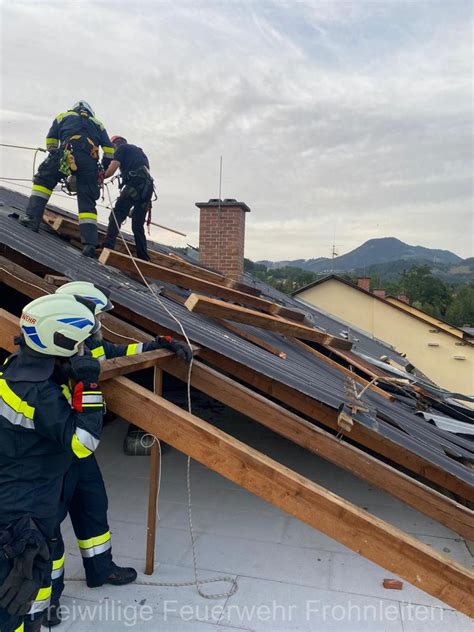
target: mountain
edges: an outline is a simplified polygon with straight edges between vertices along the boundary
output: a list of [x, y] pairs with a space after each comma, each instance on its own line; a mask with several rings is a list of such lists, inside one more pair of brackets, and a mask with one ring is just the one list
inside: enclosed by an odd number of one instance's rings
[[430, 262], [432, 264], [456, 264], [462, 261], [461, 257], [447, 250], [433, 249], [417, 246], [412, 246], [392, 237], [367, 240], [364, 244], [345, 254], [333, 259], [321, 257], [307, 260], [301, 259], [289, 261], [280, 261], [276, 262], [264, 261], [257, 262], [270, 269], [288, 266], [301, 268], [305, 270], [318, 273], [362, 271], [377, 264], [384, 264], [394, 261], [404, 261], [409, 264]]

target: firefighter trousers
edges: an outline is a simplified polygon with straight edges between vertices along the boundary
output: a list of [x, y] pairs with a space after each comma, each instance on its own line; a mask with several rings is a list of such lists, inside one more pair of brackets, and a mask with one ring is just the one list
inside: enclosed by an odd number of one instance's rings
[[[65, 476], [64, 485], [64, 498], [60, 508], [59, 525], [64, 520], [68, 512], [70, 516], [85, 570], [87, 586], [93, 587], [102, 585], [111, 572], [112, 562], [112, 549], [111, 536], [107, 520], [108, 500], [104, 482], [94, 454], [86, 458], [76, 460]], [[58, 527], [53, 549], [52, 578], [52, 603], [58, 603], [64, 588], [64, 576], [65, 560], [64, 543]]]
[[[78, 168], [75, 173], [77, 180], [77, 197], [80, 234], [83, 245], [97, 246], [97, 217], [96, 202], [100, 195], [100, 191], [98, 183], [98, 171], [97, 162], [89, 155], [84, 152], [75, 152], [74, 156]], [[33, 226], [37, 231], [42, 219], [45, 207], [51, 196], [54, 188], [64, 177], [59, 168], [62, 151], [58, 150], [51, 153], [40, 165], [34, 177], [33, 185], [26, 212], [28, 217], [36, 221]]]
[[138, 258], [146, 261], [150, 261], [147, 251], [147, 244], [144, 227], [148, 210], [149, 210], [153, 193], [153, 181], [151, 177], [149, 178], [136, 178], [132, 180], [123, 187], [114, 207], [114, 212], [109, 216], [109, 220], [107, 234], [103, 245], [106, 248], [113, 249], [119, 232], [119, 228], [123, 223], [132, 211], [132, 229], [135, 241], [137, 256]]

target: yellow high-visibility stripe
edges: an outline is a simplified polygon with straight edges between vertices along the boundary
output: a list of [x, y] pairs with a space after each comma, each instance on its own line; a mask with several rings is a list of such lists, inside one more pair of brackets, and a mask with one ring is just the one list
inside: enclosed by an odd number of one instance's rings
[[51, 196], [53, 191], [43, 186], [39, 185], [33, 184], [32, 189], [34, 191], [38, 191], [44, 193]]
[[24, 632], [24, 623], [21, 624], [21, 625], [14, 630], [14, 632]]
[[52, 586], [50, 585], [49, 587], [43, 588], [40, 589], [35, 597], [34, 601], [43, 601], [47, 599], [51, 596], [52, 592]]
[[85, 549], [94, 547], [99, 546], [105, 543], [111, 539], [111, 535], [110, 531], [108, 531], [101, 535], [97, 536], [84, 540], [77, 540], [78, 544], [81, 549]]
[[21, 414], [28, 419], [33, 420], [35, 408], [31, 406], [25, 401], [20, 398], [8, 385], [4, 378], [0, 378], [0, 398], [12, 408], [16, 412]]
[[79, 213], [79, 220], [84, 219], [97, 219], [97, 213], [87, 212], [81, 212], [83, 213]]
[[70, 389], [68, 385], [64, 384], [62, 384], [61, 387], [62, 393], [66, 399], [70, 402], [72, 398], [72, 394]]
[[36, 614], [43, 611], [47, 609], [50, 603], [52, 592], [52, 586], [51, 584], [47, 587], [41, 588], [36, 595], [32, 602], [31, 607], [28, 614]]
[[137, 343], [135, 343], [127, 346], [126, 354], [127, 356], [136, 354], [137, 352]]
[[59, 139], [51, 137], [47, 137], [46, 139], [46, 143], [47, 147], [52, 146], [57, 146], [59, 143]]
[[100, 128], [102, 130], [106, 129], [105, 128], [105, 126], [103, 124], [98, 118], [94, 117], [90, 117], [90, 120], [94, 121]]
[[79, 459], [86, 458], [92, 454], [92, 451], [83, 445], [75, 433], [72, 439], [71, 446], [73, 452]]
[[64, 565], [65, 559], [65, 554], [63, 554], [63, 555], [60, 559], [54, 560], [53, 561], [52, 569], [54, 570], [58, 570]]
[[60, 114], [56, 117], [56, 121], [59, 123], [64, 117], [69, 116], [79, 116], [79, 114], [73, 111], [68, 111]]
[[104, 154], [108, 157], [113, 157], [113, 156], [115, 152], [114, 148], [105, 146], [102, 147]]
[[98, 358], [105, 355], [105, 350], [103, 346], [99, 346], [91, 350], [91, 355], [95, 358], [97, 359]]

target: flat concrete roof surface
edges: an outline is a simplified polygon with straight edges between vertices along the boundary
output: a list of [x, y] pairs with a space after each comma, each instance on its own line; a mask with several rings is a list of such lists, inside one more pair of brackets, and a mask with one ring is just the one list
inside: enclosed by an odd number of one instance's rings
[[[144, 575], [149, 458], [124, 456], [121, 445], [128, 425], [117, 419], [106, 427], [98, 455], [109, 495], [109, 514], [115, 563], [136, 567], [139, 572], [137, 583], [122, 587], [105, 586], [89, 590], [85, 583], [81, 559], [70, 523], [65, 521], [63, 532], [66, 543], [66, 588], [62, 603], [66, 608], [66, 619], [58, 630], [74, 632], [133, 630], [143, 632], [228, 632], [238, 630], [261, 632], [359, 632], [466, 632], [473, 629], [471, 620], [404, 581], [402, 590], [386, 590], [382, 585], [384, 578], [395, 578], [392, 574], [195, 462], [191, 466], [193, 516], [200, 578], [207, 579], [224, 575], [238, 579], [238, 592], [231, 597], [214, 600], [203, 599], [193, 587], [154, 587], [150, 582], [174, 583], [193, 581], [193, 559], [188, 523], [186, 472], [187, 457], [169, 447], [163, 454], [155, 571], [153, 576]], [[194, 402], [195, 412], [231, 434], [372, 513], [411, 534], [466, 566], [473, 567], [473, 560], [463, 539], [455, 533], [357, 478], [218, 404], [199, 398]], [[205, 593], [223, 593], [230, 585], [214, 583], [200, 587]], [[183, 393], [176, 393], [175, 403], [182, 403]]]

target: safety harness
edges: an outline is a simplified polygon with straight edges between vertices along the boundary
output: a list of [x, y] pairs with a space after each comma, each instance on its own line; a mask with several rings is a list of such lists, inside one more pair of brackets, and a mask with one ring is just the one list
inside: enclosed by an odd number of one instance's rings
[[[74, 176], [77, 169], [77, 165], [74, 156], [74, 145], [82, 140], [79, 148], [88, 153], [94, 160], [99, 161], [99, 148], [89, 136], [77, 134], [68, 138], [61, 147], [60, 151], [59, 170], [64, 178], [66, 191], [69, 195], [76, 193], [77, 189]], [[87, 130], [87, 122], [89, 118], [89, 114], [85, 111], [80, 113], [82, 126], [85, 132]], [[99, 186], [103, 180], [99, 174]]]
[[[158, 199], [154, 182], [149, 170], [145, 165], [143, 165], [136, 169], [128, 172], [127, 179], [120, 183], [119, 188], [126, 186], [128, 187], [128, 192], [133, 201], [146, 200], [151, 191], [154, 197], [148, 203], [146, 224], [148, 233], [150, 236], [150, 227], [152, 219], [152, 203]], [[141, 189], [139, 192], [132, 182], [138, 180], [137, 185], [141, 185]], [[132, 217], [133, 213], [133, 209], [129, 212], [129, 217]]]

